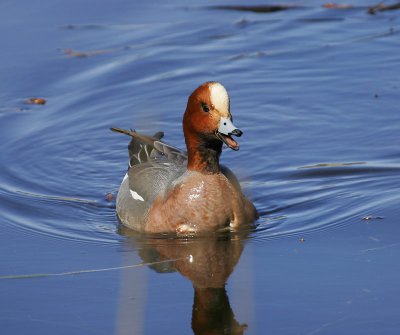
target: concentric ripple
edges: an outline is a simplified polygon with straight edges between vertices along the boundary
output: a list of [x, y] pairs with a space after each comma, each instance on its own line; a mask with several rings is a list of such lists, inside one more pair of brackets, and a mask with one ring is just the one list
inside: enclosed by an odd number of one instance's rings
[[[259, 241], [270, 239], [307, 235], [314, 232], [336, 229], [351, 224], [359, 224], [365, 216], [376, 214], [377, 207], [379, 215], [385, 215], [380, 208], [382, 203], [390, 204], [400, 200], [400, 196], [397, 192], [396, 183], [400, 171], [400, 167], [395, 165], [381, 165], [369, 163], [336, 163], [334, 164], [321, 164], [278, 173], [274, 177], [275, 179], [265, 183], [253, 182], [249, 187], [254, 189], [257, 193], [256, 203], [261, 215], [255, 231], [250, 238]], [[376, 190], [385, 190], [385, 194], [377, 194]], [[258, 193], [266, 194], [264, 197]]]

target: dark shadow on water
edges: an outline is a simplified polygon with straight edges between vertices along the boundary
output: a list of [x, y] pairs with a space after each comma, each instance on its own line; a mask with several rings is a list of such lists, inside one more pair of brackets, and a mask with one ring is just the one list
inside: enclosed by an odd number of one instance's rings
[[228, 10], [245, 12], [264, 13], [271, 13], [288, 10], [293, 9], [297, 9], [304, 8], [303, 6], [289, 5], [235, 5], [221, 5], [217, 6], [213, 6], [209, 7], [210, 9], [223, 10]]
[[243, 250], [243, 240], [247, 235], [232, 234], [228, 233], [189, 238], [173, 238], [148, 236], [141, 234], [137, 234], [121, 226], [119, 232], [127, 237], [126, 244], [130, 247], [134, 247], [144, 263], [153, 263], [150, 268], [160, 274], [165, 273], [178, 272], [192, 282], [194, 293], [191, 324], [194, 334], [243, 334], [247, 328], [246, 324], [239, 323], [235, 318], [234, 312], [231, 307], [225, 285], [239, 260]]

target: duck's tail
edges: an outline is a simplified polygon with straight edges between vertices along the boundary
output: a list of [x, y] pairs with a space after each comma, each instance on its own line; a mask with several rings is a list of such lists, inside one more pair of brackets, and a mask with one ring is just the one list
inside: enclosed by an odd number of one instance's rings
[[151, 137], [149, 136], [140, 134], [133, 130], [127, 130], [115, 127], [111, 127], [110, 130], [131, 136], [132, 138], [128, 146], [129, 162], [129, 166], [144, 163], [155, 157], [160, 154], [156, 148], [154, 143], [159, 141], [165, 134], [162, 132], [158, 132]]
[[131, 166], [147, 162], [147, 161], [155, 159], [158, 157], [163, 156], [169, 160], [175, 160], [184, 161], [186, 158], [186, 152], [182, 151], [163, 142], [161, 140], [165, 134], [162, 132], [158, 132], [151, 136], [140, 134], [133, 130], [127, 130], [116, 127], [111, 127], [110, 129], [115, 132], [124, 134], [133, 137], [128, 146], [129, 158], [129, 166]]

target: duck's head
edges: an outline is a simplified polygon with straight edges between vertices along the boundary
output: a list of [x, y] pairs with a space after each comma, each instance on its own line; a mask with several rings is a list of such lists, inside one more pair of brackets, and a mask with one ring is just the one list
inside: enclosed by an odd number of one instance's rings
[[239, 137], [242, 135], [242, 131], [235, 127], [232, 121], [232, 116], [230, 112], [230, 103], [229, 96], [224, 86], [217, 82], [206, 82], [200, 86], [190, 95], [184, 116], [183, 125], [186, 142], [188, 144], [192, 138], [199, 140], [214, 142], [219, 141], [224, 143], [230, 148], [234, 150], [239, 150], [239, 145], [232, 137], [232, 135]]

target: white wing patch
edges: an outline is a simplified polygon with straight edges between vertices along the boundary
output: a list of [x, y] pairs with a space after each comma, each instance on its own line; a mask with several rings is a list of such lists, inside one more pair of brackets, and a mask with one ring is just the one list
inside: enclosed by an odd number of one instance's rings
[[144, 201], [143, 197], [142, 197], [136, 192], [132, 190], [130, 190], [130, 193], [133, 198], [133, 199], [137, 200]]

